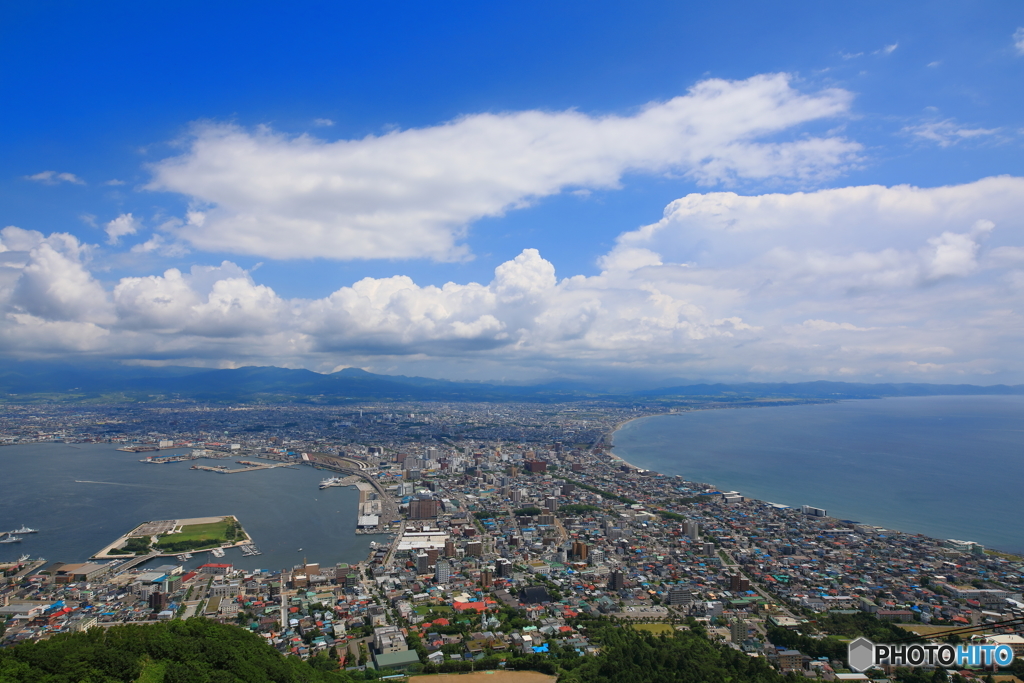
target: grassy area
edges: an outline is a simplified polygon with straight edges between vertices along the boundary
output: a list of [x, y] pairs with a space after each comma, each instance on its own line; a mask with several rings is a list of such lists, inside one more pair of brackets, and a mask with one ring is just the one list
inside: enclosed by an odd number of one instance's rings
[[188, 525], [183, 526], [180, 533], [165, 535], [160, 538], [156, 546], [161, 549], [174, 551], [198, 549], [216, 547], [228, 542], [233, 542], [244, 540], [245, 536], [237, 522], [233, 517], [226, 517], [219, 521], [212, 523]]
[[634, 624], [633, 627], [636, 630], [648, 631], [655, 634], [670, 633], [674, 631], [674, 627], [670, 624], [660, 623], [652, 623], [648, 624]]
[[414, 608], [414, 610], [417, 614], [425, 616], [429, 614], [442, 615], [449, 615], [455, 612], [450, 606], [443, 605], [441, 606], [421, 605]]

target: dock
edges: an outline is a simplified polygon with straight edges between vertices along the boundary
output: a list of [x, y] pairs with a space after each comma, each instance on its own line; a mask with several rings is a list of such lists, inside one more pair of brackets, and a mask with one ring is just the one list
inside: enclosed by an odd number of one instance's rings
[[231, 474], [278, 468], [287, 467], [291, 467], [293, 463], [264, 463], [242, 460], [236, 462], [248, 466], [241, 468], [229, 469], [225, 466], [216, 466], [194, 465], [190, 469], [209, 471], [224, 474]]

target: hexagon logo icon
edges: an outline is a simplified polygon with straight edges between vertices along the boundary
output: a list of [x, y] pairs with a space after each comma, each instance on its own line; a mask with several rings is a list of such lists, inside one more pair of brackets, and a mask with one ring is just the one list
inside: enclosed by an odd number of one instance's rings
[[874, 643], [866, 638], [859, 637], [848, 644], [848, 661], [851, 668], [858, 672], [862, 672], [870, 668], [874, 665]]

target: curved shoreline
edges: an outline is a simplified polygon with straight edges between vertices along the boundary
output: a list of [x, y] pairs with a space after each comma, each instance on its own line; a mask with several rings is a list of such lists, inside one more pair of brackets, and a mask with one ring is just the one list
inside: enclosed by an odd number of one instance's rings
[[[678, 476], [693, 484], [713, 485], [708, 482], [693, 478], [693, 473], [685, 472], [683, 467], [673, 469], [670, 462], [662, 462], [663, 458], [658, 457], [656, 453], [652, 456], [656, 462], [640, 466], [633, 462], [628, 461], [621, 452], [615, 453], [616, 442], [615, 435], [628, 424], [647, 417], [660, 417], [670, 415], [680, 415], [684, 412], [695, 412], [693, 411], [675, 411], [671, 412], [655, 413], [627, 419], [615, 424], [606, 439], [608, 446], [606, 453], [610, 459], [639, 470], [652, 470], [661, 472], [667, 476]], [[950, 534], [955, 535], [962, 532], [955, 529], [923, 531], [903, 531], [907, 526], [914, 527], [913, 523], [908, 524], [908, 519], [892, 522], [885, 519], [876, 517], [870, 524], [877, 526], [881, 525], [887, 528], [900, 533], [917, 534], [941, 540]], [[1020, 557], [1024, 555], [1021, 550], [1005, 550], [1007, 542], [998, 543], [991, 539], [982, 539], [987, 541], [988, 549]], [[775, 494], [761, 490], [760, 495], [744, 495], [747, 500], [764, 504], [769, 504], [769, 498]], [[842, 499], [833, 501], [830, 495], [828, 500], [823, 501], [824, 505], [814, 503], [830, 510], [833, 504], [842, 507]], [[726, 488], [743, 488], [743, 484], [725, 484]], [[857, 403], [861, 401], [830, 401], [827, 403]], [[721, 409], [729, 406], [717, 406], [713, 408], [702, 408], [706, 410]], [[669, 472], [662, 471], [661, 466], [669, 466]], [[897, 397], [901, 398], [934, 398], [932, 397]], [[706, 473], [713, 478], [717, 478], [710, 473]], [[959, 398], [957, 395], [947, 398]], [[791, 500], [793, 495], [788, 495]], [[852, 516], [857, 516], [854, 511]], [[783, 495], [784, 500], [787, 495]]]

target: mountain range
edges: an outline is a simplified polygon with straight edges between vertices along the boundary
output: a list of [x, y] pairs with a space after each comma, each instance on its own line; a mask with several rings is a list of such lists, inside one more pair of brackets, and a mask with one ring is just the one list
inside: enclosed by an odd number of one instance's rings
[[394, 401], [520, 401], [555, 402], [592, 399], [641, 402], [703, 399], [736, 400], [758, 398], [813, 399], [843, 399], [941, 395], [1024, 394], [1024, 385], [994, 385], [990, 386], [910, 383], [871, 384], [824, 381], [785, 383], [689, 383], [650, 389], [624, 389], [572, 379], [520, 386], [496, 383], [461, 382], [430, 378], [375, 374], [351, 367], [327, 375], [308, 370], [273, 367], [246, 367], [235, 369], [209, 369], [185, 367], [148, 367], [113, 365], [88, 366], [26, 362], [10, 364], [0, 371], [0, 398], [9, 402], [32, 400], [91, 401], [152, 401], [185, 400], [221, 402], [249, 402], [253, 401], [334, 403], [371, 400]]

